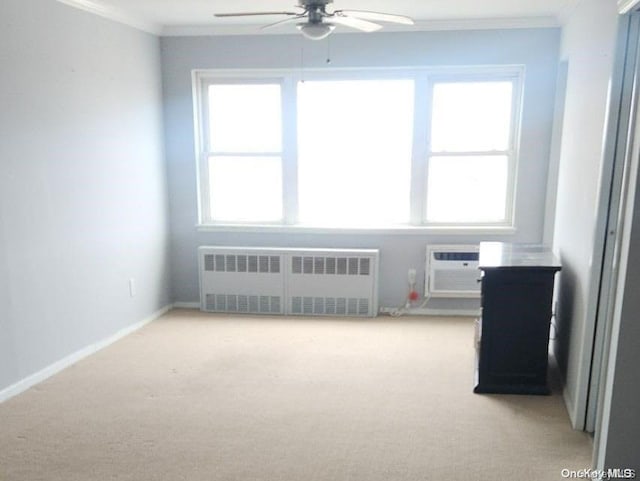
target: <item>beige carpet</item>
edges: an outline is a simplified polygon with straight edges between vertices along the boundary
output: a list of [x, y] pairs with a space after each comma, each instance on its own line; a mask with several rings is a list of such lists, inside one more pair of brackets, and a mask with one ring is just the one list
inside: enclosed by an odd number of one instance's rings
[[172, 312], [143, 329], [0, 406], [0, 481], [180, 480], [295, 481], [561, 480], [561, 468], [577, 469], [590, 467], [591, 440], [585, 433], [572, 431], [561, 398], [556, 394], [551, 397], [472, 395], [473, 351], [473, 328], [471, 319], [400, 319], [350, 320], [307, 318], [223, 317], [182, 310]]

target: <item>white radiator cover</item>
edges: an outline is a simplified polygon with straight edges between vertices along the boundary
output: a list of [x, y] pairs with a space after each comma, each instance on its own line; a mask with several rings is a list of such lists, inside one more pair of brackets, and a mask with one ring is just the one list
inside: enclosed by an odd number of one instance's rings
[[426, 251], [426, 267], [425, 296], [430, 297], [476, 298], [480, 297], [480, 284], [478, 280], [480, 273], [478, 269], [478, 261], [479, 245], [428, 245]]
[[356, 316], [373, 317], [378, 313], [378, 275], [379, 251], [375, 249], [315, 249], [293, 248], [259, 248], [202, 246], [198, 251], [201, 297], [201, 310], [211, 312], [232, 312], [239, 313], [332, 316]]

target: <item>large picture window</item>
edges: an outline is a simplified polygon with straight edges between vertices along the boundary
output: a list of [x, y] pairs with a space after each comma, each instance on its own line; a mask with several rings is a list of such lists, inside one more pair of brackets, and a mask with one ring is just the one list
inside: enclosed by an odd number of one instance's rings
[[512, 227], [522, 75], [520, 68], [447, 71], [418, 70], [306, 72], [303, 80], [296, 71], [249, 72], [205, 71], [194, 73], [201, 225], [295, 226], [333, 228], [456, 227]]
[[376, 225], [390, 225], [408, 223], [409, 218], [413, 117], [413, 82], [406, 80], [348, 80], [344, 81], [306, 81], [298, 84], [298, 178], [299, 220], [302, 224], [346, 227]]

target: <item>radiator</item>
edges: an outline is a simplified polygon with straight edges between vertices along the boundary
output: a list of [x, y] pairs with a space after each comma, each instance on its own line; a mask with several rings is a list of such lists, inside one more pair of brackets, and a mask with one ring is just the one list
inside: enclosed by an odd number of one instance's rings
[[479, 245], [428, 245], [426, 251], [426, 266], [425, 271], [427, 278], [425, 282], [425, 296], [430, 297], [447, 297], [476, 298], [480, 296], [480, 285], [478, 281], [480, 274], [478, 267]]
[[214, 247], [204, 246], [199, 248], [199, 264], [201, 299], [201, 310], [211, 312], [330, 316], [376, 316], [378, 307], [378, 251], [373, 249], [319, 249]]

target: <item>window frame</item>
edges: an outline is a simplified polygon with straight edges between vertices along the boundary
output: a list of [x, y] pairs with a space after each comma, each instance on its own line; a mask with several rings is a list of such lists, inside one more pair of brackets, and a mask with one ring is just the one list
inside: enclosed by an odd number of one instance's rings
[[[198, 220], [196, 227], [202, 231], [281, 232], [343, 233], [395, 233], [400, 234], [433, 232], [445, 234], [510, 234], [516, 231], [515, 219], [516, 191], [525, 69], [523, 65], [490, 66], [370, 68], [276, 69], [197, 69], [192, 71], [192, 79]], [[362, 227], [325, 227], [299, 224], [297, 208], [297, 82], [308, 80], [368, 80], [373, 79], [409, 79], [414, 81], [414, 110], [409, 201], [409, 224]], [[430, 127], [433, 84], [445, 81], [458, 82], [475, 80], [494, 81], [509, 80], [513, 85], [512, 123], [510, 137], [509, 171], [506, 206], [506, 221], [498, 223], [427, 223], [426, 218], [428, 163], [430, 152]], [[208, 167], [209, 150], [208, 87], [213, 84], [250, 84], [277, 83], [281, 85], [282, 159], [282, 199], [283, 213], [281, 222], [221, 222], [211, 219]]]
[[[506, 150], [439, 152], [431, 150], [430, 130], [431, 124], [429, 120], [425, 134], [428, 144], [425, 161], [425, 170], [422, 184], [426, 190], [422, 193], [423, 210], [421, 220], [422, 225], [434, 227], [450, 227], [462, 225], [472, 227], [494, 226], [499, 227], [514, 227], [515, 219], [515, 208], [521, 125], [521, 116], [523, 100], [523, 86], [524, 68], [511, 71], [495, 72], [475, 72], [459, 74], [444, 73], [432, 75], [427, 79], [429, 116], [432, 115], [433, 92], [436, 84], [449, 83], [500, 82], [510, 82], [512, 86], [511, 103], [512, 101], [511, 118], [508, 146]], [[426, 188], [428, 184], [429, 162], [431, 157], [445, 156], [480, 157], [492, 155], [503, 155], [507, 157], [507, 189], [505, 203], [505, 219], [500, 222], [466, 222], [462, 223], [442, 222], [428, 222], [427, 217], [427, 195]]]
[[[287, 210], [285, 203], [288, 194], [285, 179], [285, 160], [287, 147], [284, 118], [285, 101], [284, 88], [284, 79], [269, 75], [260, 77], [252, 76], [243, 77], [229, 76], [218, 76], [199, 79], [198, 85], [199, 93], [197, 99], [199, 105], [194, 104], [194, 109], [197, 113], [196, 134], [197, 139], [196, 146], [198, 181], [199, 220], [201, 224], [218, 225], [249, 225], [258, 224], [245, 221], [214, 221], [210, 208], [211, 198], [209, 176], [209, 158], [218, 155], [235, 156], [270, 157], [279, 156], [281, 160], [282, 192], [282, 214], [280, 219], [269, 222], [260, 222], [260, 224], [277, 226], [285, 224], [287, 220], [286, 214]], [[213, 150], [210, 136], [209, 97], [209, 87], [213, 85], [280, 85], [281, 103], [281, 148], [279, 152], [225, 152]]]

